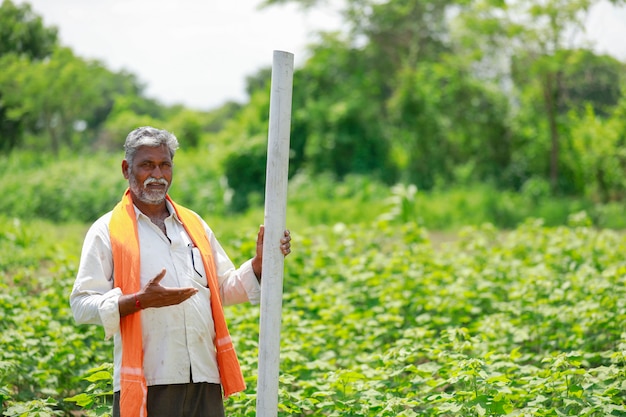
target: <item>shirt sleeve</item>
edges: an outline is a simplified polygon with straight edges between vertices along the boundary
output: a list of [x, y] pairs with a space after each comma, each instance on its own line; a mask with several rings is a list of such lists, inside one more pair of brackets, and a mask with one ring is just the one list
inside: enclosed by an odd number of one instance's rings
[[236, 268], [216, 238], [213, 232], [205, 223], [205, 229], [210, 241], [216, 266], [222, 304], [226, 306], [241, 303], [248, 301], [252, 304], [259, 304], [261, 296], [261, 287], [252, 268], [251, 259], [242, 264], [239, 268]]
[[77, 276], [70, 297], [70, 304], [75, 320], [78, 324], [98, 324], [103, 326], [107, 339], [119, 331], [120, 319], [118, 301], [122, 291], [118, 288], [114, 288], [112, 250], [108, 230], [108, 221], [111, 216], [105, 215], [93, 224], [87, 233], [84, 241]]

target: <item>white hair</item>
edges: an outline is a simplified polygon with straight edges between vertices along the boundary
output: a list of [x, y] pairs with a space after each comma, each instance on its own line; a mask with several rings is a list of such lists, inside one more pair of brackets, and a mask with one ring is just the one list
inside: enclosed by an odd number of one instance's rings
[[125, 150], [125, 159], [131, 167], [137, 149], [142, 146], [157, 147], [164, 145], [168, 147], [172, 160], [175, 153], [179, 146], [179, 143], [175, 135], [165, 130], [161, 130], [150, 126], [144, 126], [133, 130], [127, 135], [124, 146]]

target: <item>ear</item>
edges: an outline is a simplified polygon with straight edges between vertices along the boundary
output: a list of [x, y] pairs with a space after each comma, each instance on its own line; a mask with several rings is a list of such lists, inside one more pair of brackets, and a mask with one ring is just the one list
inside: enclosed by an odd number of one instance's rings
[[121, 165], [122, 171], [124, 178], [128, 180], [129, 179], [129, 175], [128, 171], [129, 165], [127, 161], [125, 160], [123, 160]]

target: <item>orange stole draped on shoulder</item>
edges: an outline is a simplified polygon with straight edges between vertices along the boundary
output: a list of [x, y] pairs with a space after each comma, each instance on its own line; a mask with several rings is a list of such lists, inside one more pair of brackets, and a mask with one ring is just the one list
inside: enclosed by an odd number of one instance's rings
[[[216, 270], [212, 254], [211, 246], [201, 221], [193, 212], [175, 203], [167, 196], [193, 243], [200, 250], [210, 292], [211, 307], [216, 334], [215, 345], [221, 383], [226, 397], [237, 392], [243, 391], [246, 387], [234, 347], [226, 323], [221, 302]], [[109, 225], [114, 267], [114, 283], [125, 294], [133, 294], [141, 290], [140, 275], [140, 254], [136, 215], [129, 190], [126, 190], [122, 199], [113, 210]], [[143, 350], [141, 320], [141, 313], [134, 313], [121, 318], [120, 325], [122, 348], [120, 407], [121, 417], [147, 417], [147, 387], [143, 370]]]

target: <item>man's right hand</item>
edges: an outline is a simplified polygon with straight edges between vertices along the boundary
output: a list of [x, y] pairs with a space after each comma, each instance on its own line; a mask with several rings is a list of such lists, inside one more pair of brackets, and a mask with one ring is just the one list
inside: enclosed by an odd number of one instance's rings
[[145, 287], [135, 294], [121, 295], [119, 302], [119, 309], [121, 317], [138, 311], [147, 308], [155, 308], [176, 305], [181, 303], [197, 293], [197, 289], [192, 287], [176, 288], [163, 287], [160, 283], [167, 271], [164, 268], [160, 273], [148, 282]]

